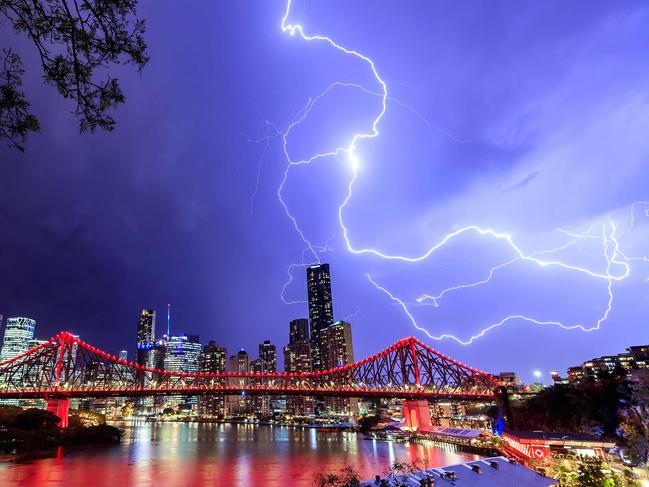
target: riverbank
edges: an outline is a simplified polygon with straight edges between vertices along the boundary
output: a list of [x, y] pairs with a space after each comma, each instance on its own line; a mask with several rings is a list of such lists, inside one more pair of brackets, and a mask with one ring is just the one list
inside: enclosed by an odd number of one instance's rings
[[24, 452], [48, 451], [60, 446], [73, 446], [117, 444], [122, 440], [122, 430], [107, 424], [101, 416], [93, 413], [77, 412], [72, 414], [70, 426], [66, 428], [59, 427], [60, 418], [47, 411], [39, 409], [24, 409], [14, 406], [1, 406], [0, 411], [0, 453], [9, 454], [16, 454]]

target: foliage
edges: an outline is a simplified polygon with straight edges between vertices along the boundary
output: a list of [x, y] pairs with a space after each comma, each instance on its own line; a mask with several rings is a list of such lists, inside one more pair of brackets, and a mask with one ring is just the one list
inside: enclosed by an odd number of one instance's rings
[[24, 73], [21, 58], [10, 50], [3, 49], [1, 57], [0, 78], [0, 138], [8, 139], [9, 145], [21, 151], [25, 150], [23, 145], [29, 132], [35, 132], [40, 129], [38, 121], [29, 111], [30, 105], [24, 94], [20, 90], [22, 83], [22, 77]]
[[16, 417], [24, 411], [21, 407], [17, 406], [7, 405], [0, 405], [0, 427], [6, 427], [13, 426]]
[[554, 460], [548, 473], [553, 478], [557, 480], [560, 486], [571, 487], [636, 487], [639, 485], [630, 471], [625, 471], [624, 475], [620, 475], [610, 468], [608, 464], [599, 459], [591, 457], [574, 457], [570, 458], [563, 458]]
[[629, 451], [629, 456], [631, 461], [639, 465], [649, 463], [649, 370], [643, 370], [637, 377], [637, 381], [632, 384], [632, 391], [631, 404], [621, 413], [622, 421], [622, 428]]
[[[126, 100], [118, 80], [110, 75], [101, 76], [102, 71], [115, 65], [134, 64], [140, 72], [149, 60], [143, 36], [145, 28], [144, 21], [136, 18], [137, 0], [0, 0], [0, 18], [4, 17], [13, 27], [16, 32], [25, 35], [37, 50], [45, 84], [54, 87], [65, 98], [75, 101], [74, 115], [79, 119], [81, 132], [98, 128], [111, 131], [116, 123], [108, 111]], [[30, 105], [20, 87], [24, 70], [19, 56], [10, 50], [5, 50], [0, 80], [0, 137], [8, 140], [10, 145], [22, 151], [28, 134], [39, 130], [38, 120], [29, 111]]]
[[69, 417], [69, 425], [73, 427], [84, 426], [84, 427], [101, 425], [106, 423], [106, 419], [105, 415], [94, 411], [78, 410], [70, 410]]
[[360, 487], [360, 479], [358, 475], [351, 466], [347, 466], [342, 468], [339, 473], [318, 473], [314, 475], [313, 481], [313, 485], [317, 487]]
[[561, 431], [591, 433], [600, 436], [614, 437], [619, 425], [619, 409], [621, 404], [629, 403], [631, 396], [631, 388], [622, 374], [601, 375], [600, 381], [588, 381], [582, 384], [574, 385], [566, 385], [558, 384], [548, 388], [526, 401], [514, 406], [513, 411], [517, 428], [531, 430], [543, 429], [550, 431]]
[[22, 430], [37, 430], [39, 429], [44, 430], [56, 428], [61, 419], [59, 417], [48, 411], [34, 408], [24, 411], [16, 416], [13, 425], [14, 428]]
[[[45, 450], [59, 445], [100, 444], [120, 442], [122, 435], [122, 430], [106, 424], [104, 416], [93, 412], [71, 410], [70, 427], [63, 429], [59, 428], [60, 418], [47, 411], [39, 409], [24, 409], [13, 406], [0, 406], [0, 451], [39, 450]], [[90, 421], [90, 426], [83, 425], [86, 420]]]
[[426, 460], [415, 460], [412, 462], [404, 462], [396, 461], [391, 464], [388, 468], [385, 473], [387, 477], [392, 478], [413, 473], [417, 471], [424, 470], [427, 468], [427, 464]]
[[164, 408], [162, 415], [175, 415], [176, 413], [176, 412], [173, 408], [169, 407]]

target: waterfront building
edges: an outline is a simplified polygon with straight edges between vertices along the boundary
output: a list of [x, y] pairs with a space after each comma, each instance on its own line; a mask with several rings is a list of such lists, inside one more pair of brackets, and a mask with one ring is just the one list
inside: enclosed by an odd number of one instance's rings
[[[288, 373], [307, 373], [311, 371], [311, 361], [310, 344], [308, 340], [302, 341], [295, 341], [287, 345], [284, 349], [284, 370]], [[288, 396], [286, 399], [286, 412], [291, 415], [298, 416], [308, 416], [313, 414], [314, 404], [313, 397], [307, 396]]]
[[315, 371], [320, 371], [324, 369], [321, 354], [321, 334], [327, 327], [333, 323], [333, 310], [330, 269], [328, 264], [319, 264], [307, 268], [307, 282], [310, 328], [311, 354], [312, 369]]
[[[230, 416], [237, 416], [248, 415], [252, 413], [252, 402], [250, 397], [243, 394], [241, 395], [230, 395], [225, 397], [226, 407], [226, 414]], [[229, 371], [235, 373], [251, 373], [251, 362], [246, 350], [242, 349], [235, 355], [230, 356], [229, 361]], [[243, 389], [248, 383], [247, 379], [241, 378], [239, 384]]]
[[[271, 344], [269, 340], [265, 340], [259, 347], [259, 358], [251, 363], [252, 372], [257, 373], [277, 373], [277, 355], [276, 346]], [[260, 395], [253, 398], [253, 408], [255, 413], [259, 416], [269, 416], [272, 412], [271, 403], [275, 402], [277, 398], [274, 396]]]
[[[351, 328], [351, 324], [344, 321], [339, 321], [326, 328], [321, 332], [321, 353], [323, 370], [328, 370], [337, 368], [354, 363], [353, 346]], [[347, 415], [353, 414], [357, 409], [358, 400], [351, 399], [335, 397], [324, 400], [328, 414]]]
[[[173, 372], [188, 373], [199, 372], [199, 362], [201, 351], [201, 346], [198, 335], [192, 335], [178, 334], [180, 335], [170, 337], [163, 347], [159, 343], [159, 346], [155, 346], [150, 350], [164, 355], [162, 359], [164, 370]], [[196, 396], [170, 396], [166, 401], [166, 407], [180, 405], [180, 408], [186, 410], [192, 409], [196, 406], [198, 401]], [[156, 353], [156, 361], [161, 359]]]
[[29, 348], [29, 343], [34, 337], [34, 332], [36, 324], [35, 320], [24, 317], [15, 317], [11, 318], [7, 318], [2, 345], [0, 352], [0, 362], [14, 358], [26, 352]]
[[[226, 360], [227, 354], [226, 349], [220, 346], [214, 341], [209, 341], [209, 343], [203, 347], [200, 357], [200, 372], [207, 373], [224, 373], [226, 370]], [[204, 416], [215, 417], [225, 417], [225, 400], [223, 394], [214, 394], [212, 395], [203, 395], [198, 397], [198, 413]]]
[[548, 487], [557, 485], [557, 481], [521, 464], [513, 459], [509, 460], [503, 456], [485, 458], [455, 465], [446, 465], [430, 469], [424, 468], [408, 474], [398, 475], [394, 478], [380, 479], [380, 474], [371, 480], [360, 482], [359, 487], [374, 487], [378, 485], [438, 485], [460, 487], [482, 487], [505, 486], [534, 487]]

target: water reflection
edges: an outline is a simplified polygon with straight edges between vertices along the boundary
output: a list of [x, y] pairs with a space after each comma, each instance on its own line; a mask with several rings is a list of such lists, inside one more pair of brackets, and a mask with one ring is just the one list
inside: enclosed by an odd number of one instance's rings
[[477, 456], [426, 444], [389, 443], [366, 439], [361, 435], [346, 433], [319, 433], [312, 429], [275, 426], [258, 426], [239, 424], [185, 424], [175, 423], [159, 424], [142, 422], [124, 425], [125, 435], [123, 443], [119, 446], [78, 451], [55, 452], [51, 457], [21, 461], [17, 459], [0, 462], [0, 486], [21, 486], [90, 485], [97, 487], [122, 485], [155, 486], [206, 485], [239, 485], [262, 486], [311, 485], [313, 473], [336, 470], [350, 464], [365, 478], [371, 478], [377, 473], [383, 473], [388, 465], [395, 460], [402, 461], [425, 460], [429, 466], [438, 466], [474, 460]]

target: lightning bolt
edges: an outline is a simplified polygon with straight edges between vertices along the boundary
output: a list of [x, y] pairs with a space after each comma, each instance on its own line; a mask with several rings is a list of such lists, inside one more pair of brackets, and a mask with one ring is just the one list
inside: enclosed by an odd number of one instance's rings
[[[388, 102], [393, 102], [412, 111], [432, 130], [440, 132], [459, 143], [463, 141], [432, 125], [412, 107], [388, 96], [388, 85], [380, 74], [371, 58], [353, 49], [347, 48], [325, 35], [307, 33], [302, 25], [290, 22], [289, 18], [293, 1], [287, 0], [285, 12], [281, 20], [281, 31], [307, 42], [324, 43], [346, 56], [354, 57], [367, 66], [375, 81], [378, 91], [356, 83], [334, 82], [319, 94], [309, 100], [305, 106], [293, 119], [285, 130], [280, 132], [284, 157], [287, 162], [277, 193], [278, 200], [304, 246], [300, 263], [290, 265], [287, 270], [288, 279], [282, 288], [281, 297], [285, 303], [304, 302], [287, 300], [284, 293], [293, 280], [293, 271], [321, 261], [321, 254], [330, 250], [327, 243], [320, 245], [312, 243], [285, 201], [284, 190], [291, 170], [294, 166], [310, 164], [317, 160], [345, 155], [349, 166], [350, 176], [345, 196], [337, 209], [337, 219], [347, 251], [355, 255], [367, 254], [385, 261], [398, 261], [409, 264], [422, 262], [459, 237], [468, 233], [502, 242], [513, 254], [511, 259], [491, 268], [487, 276], [479, 281], [450, 287], [435, 295], [423, 294], [416, 299], [416, 304], [404, 301], [376, 282], [368, 273], [367, 280], [401, 307], [415, 328], [434, 340], [451, 339], [463, 345], [470, 344], [490, 331], [510, 321], [518, 320], [540, 325], [553, 325], [568, 330], [579, 329], [587, 332], [599, 329], [612, 310], [613, 298], [612, 285], [625, 279], [630, 275], [629, 260], [642, 260], [649, 262], [648, 257], [627, 257], [620, 249], [619, 238], [634, 227], [637, 206], [649, 205], [647, 201], [637, 202], [632, 205], [630, 222], [626, 229], [618, 235], [615, 223], [611, 218], [603, 227], [602, 235], [591, 235], [595, 223], [583, 235], [564, 229], [559, 230], [575, 239], [554, 249], [525, 253], [512, 236], [494, 229], [471, 225], [454, 229], [418, 255], [401, 255], [389, 253], [373, 248], [357, 248], [352, 242], [349, 229], [344, 220], [345, 209], [353, 197], [353, 189], [357, 180], [361, 163], [357, 150], [360, 141], [379, 137], [379, 126], [386, 113]], [[526, 262], [541, 268], [553, 267], [606, 282], [608, 299], [605, 311], [593, 325], [575, 324], [565, 324], [559, 321], [544, 321], [522, 314], [511, 315], [487, 326], [478, 333], [465, 340], [450, 334], [434, 335], [418, 324], [410, 309], [414, 305], [426, 305], [439, 306], [439, 302], [446, 294], [464, 289], [477, 287], [488, 283], [496, 273], [516, 262]], [[288, 148], [288, 141], [292, 131], [307, 119], [314, 106], [334, 90], [340, 88], [352, 88], [380, 99], [378, 110], [365, 131], [350, 134], [346, 143], [303, 159], [293, 159]], [[606, 266], [604, 272], [572, 264], [553, 258], [542, 258], [547, 254], [552, 255], [585, 239], [596, 239], [602, 242]], [[649, 216], [649, 208], [644, 215]]]
[[[605, 228], [601, 238], [604, 246], [604, 255], [606, 259], [607, 285], [607, 293], [608, 297], [606, 309], [594, 325], [574, 324], [567, 325], [559, 321], [547, 320], [539, 320], [529, 316], [521, 314], [510, 315], [497, 322], [487, 325], [478, 333], [465, 340], [451, 334], [434, 335], [420, 325], [412, 313], [407, 303], [379, 284], [368, 273], [366, 276], [370, 283], [400, 306], [415, 328], [425, 334], [431, 339], [436, 340], [451, 339], [462, 345], [469, 345], [486, 334], [490, 331], [503, 325], [510, 321], [519, 320], [538, 325], [547, 325], [558, 326], [566, 330], [572, 330], [579, 329], [586, 332], [598, 330], [603, 322], [607, 319], [612, 309], [613, 299], [612, 285], [616, 278], [610, 272], [613, 265], [620, 262], [615, 260], [619, 253], [619, 242], [616, 233], [616, 227], [613, 220], [609, 220], [611, 231], [607, 237]], [[444, 291], [448, 292], [485, 283], [493, 276], [493, 271], [513, 262], [513, 260], [492, 268], [489, 278], [469, 285], [455, 286]], [[435, 303], [444, 293], [432, 298]], [[626, 277], [630, 270], [626, 264]], [[588, 238], [588, 236], [577, 235], [581, 238]], [[575, 242], [560, 247], [565, 248]], [[551, 250], [542, 252], [553, 252]]]

